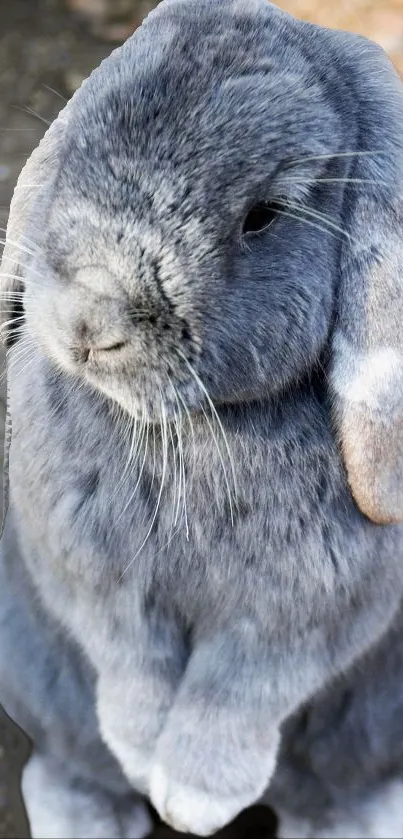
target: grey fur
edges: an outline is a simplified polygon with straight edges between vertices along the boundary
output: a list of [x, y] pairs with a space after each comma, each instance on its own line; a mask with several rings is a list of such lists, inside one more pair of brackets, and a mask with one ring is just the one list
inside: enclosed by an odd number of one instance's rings
[[[344, 380], [337, 367], [344, 338], [352, 341], [354, 354], [373, 344], [362, 339], [366, 277], [398, 240], [402, 189], [403, 97], [394, 71], [381, 50], [364, 39], [298, 22], [263, 0], [165, 0], [134, 36], [92, 75], [52, 127], [29, 169], [33, 192], [23, 206], [16, 190], [2, 282], [11, 307], [15, 293], [22, 290], [26, 322], [10, 355], [9, 382], [13, 434], [10, 452], [10, 510], [3, 539], [0, 673], [5, 705], [34, 735], [44, 765], [61, 763], [111, 802], [128, 798], [130, 786], [149, 795], [162, 816], [180, 829], [208, 835], [264, 793], [287, 822], [295, 806], [317, 836], [347, 799], [367, 797], [389, 778], [401, 777], [402, 664], [398, 649], [403, 583], [402, 526], [379, 527], [361, 513], [351, 494], [339, 444], [345, 443]], [[262, 234], [242, 236], [242, 224], [251, 206], [276, 201], [277, 219]], [[350, 292], [352, 317], [344, 302]]]

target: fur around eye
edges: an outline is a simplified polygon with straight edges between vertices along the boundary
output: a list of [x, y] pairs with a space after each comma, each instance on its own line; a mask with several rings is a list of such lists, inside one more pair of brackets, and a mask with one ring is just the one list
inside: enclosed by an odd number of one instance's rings
[[264, 231], [275, 222], [277, 215], [277, 205], [274, 203], [266, 202], [262, 202], [255, 205], [250, 209], [243, 222], [242, 235], [255, 235]]

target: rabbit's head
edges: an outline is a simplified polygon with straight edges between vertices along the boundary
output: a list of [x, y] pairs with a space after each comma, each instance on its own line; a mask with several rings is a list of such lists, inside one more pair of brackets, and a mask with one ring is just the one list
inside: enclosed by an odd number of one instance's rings
[[128, 412], [155, 420], [200, 407], [207, 396], [219, 403], [235, 403], [276, 397], [318, 366], [326, 366], [335, 422], [353, 494], [364, 513], [379, 522], [403, 520], [403, 95], [399, 80], [382, 49], [362, 38], [301, 23], [264, 0], [164, 0], [137, 32], [93, 73], [51, 128], [23, 171], [12, 204], [2, 282], [9, 299], [3, 306], [5, 321], [14, 300], [23, 302], [26, 322], [7, 323], [9, 342], [25, 330], [56, 366], [108, 396]]

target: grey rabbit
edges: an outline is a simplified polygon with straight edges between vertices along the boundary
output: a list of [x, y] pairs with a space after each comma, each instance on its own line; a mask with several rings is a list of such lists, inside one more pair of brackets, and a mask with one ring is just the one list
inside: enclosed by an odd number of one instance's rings
[[209, 836], [251, 803], [263, 799], [279, 814], [279, 836], [403, 837], [403, 829], [403, 281], [403, 94], [400, 79], [381, 48], [361, 37], [300, 22], [264, 0], [163, 0], [134, 35], [92, 74], [53, 123], [21, 175], [13, 200], [2, 266], [2, 324], [9, 350], [9, 506], [2, 543], [0, 614], [0, 696], [7, 710], [34, 738], [34, 750], [22, 781], [34, 837], [144, 836], [150, 828], [149, 815], [138, 794], [148, 797], [163, 820], [180, 830]]

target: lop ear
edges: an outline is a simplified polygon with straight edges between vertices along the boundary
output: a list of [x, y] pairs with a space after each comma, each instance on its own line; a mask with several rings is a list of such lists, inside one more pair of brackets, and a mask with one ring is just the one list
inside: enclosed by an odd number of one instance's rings
[[[1, 336], [6, 346], [10, 346], [16, 339], [18, 328], [21, 324], [20, 318], [23, 313], [24, 269], [32, 256], [33, 244], [28, 235], [27, 230], [34, 206], [40, 199], [40, 195], [46, 191], [56, 174], [60, 158], [60, 149], [68, 121], [69, 103], [48, 130], [39, 145], [31, 155], [20, 174], [11, 203], [4, 250], [0, 267], [0, 324]], [[0, 532], [0, 538], [4, 530], [9, 498], [9, 454], [12, 432], [12, 424], [9, 403], [9, 394], [7, 385], [7, 402], [4, 445], [3, 480], [3, 514]]]
[[33, 213], [33, 208], [41, 199], [57, 171], [61, 145], [67, 124], [69, 105], [67, 105], [52, 124], [26, 163], [19, 176], [11, 203], [5, 242], [0, 269], [0, 320], [1, 336], [6, 345], [13, 343], [13, 322], [22, 312], [22, 293], [24, 289], [24, 267], [29, 263], [34, 246], [28, 234], [29, 222]]
[[[85, 104], [90, 80], [97, 75], [102, 65], [107, 64], [122, 51], [122, 47], [118, 47], [82, 83], [51, 125], [38, 146], [32, 153], [21, 172], [16, 185], [11, 203], [6, 235], [6, 240], [0, 268], [0, 328], [4, 340], [10, 339], [10, 326], [9, 321], [24, 289], [24, 264], [29, 263], [33, 248], [39, 244], [41, 231], [40, 227], [41, 221], [35, 225], [37, 212], [45, 202], [60, 167], [65, 145], [65, 139], [73, 111], [77, 109], [78, 117], [77, 132], [81, 120], [86, 119]], [[31, 227], [35, 232], [35, 245], [30, 237]], [[92, 95], [97, 95], [96, 87]], [[8, 328], [3, 328], [7, 322]]]
[[381, 49], [362, 39], [355, 39], [355, 50], [350, 51], [356, 62], [351, 76], [356, 81], [361, 144], [352, 158], [351, 181], [346, 193], [346, 226], [348, 237], [341, 254], [338, 314], [333, 341], [333, 357], [331, 375], [336, 426], [352, 493], [360, 510], [374, 522], [382, 524], [403, 522], [403, 85]]

